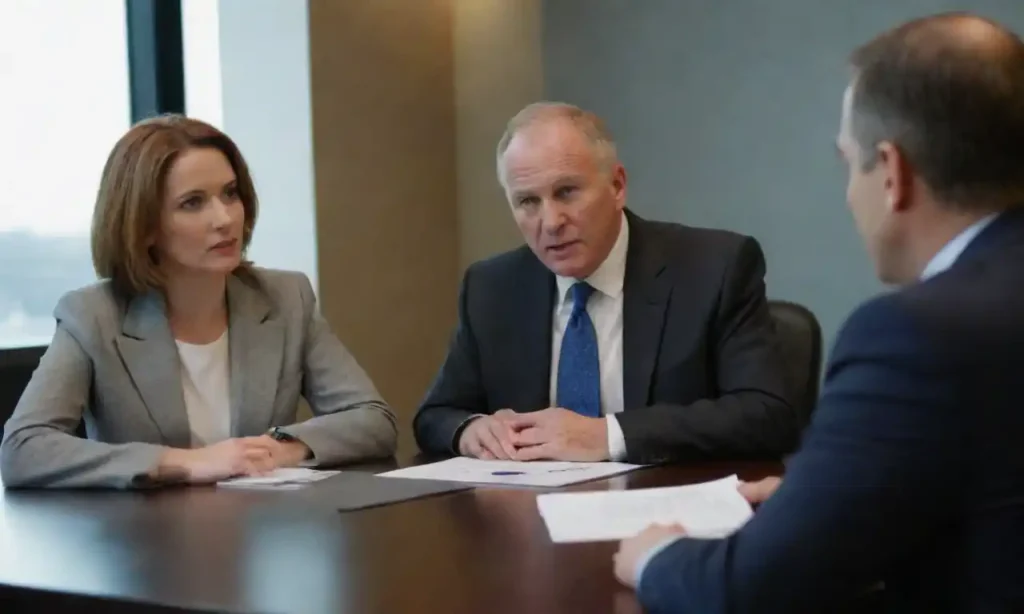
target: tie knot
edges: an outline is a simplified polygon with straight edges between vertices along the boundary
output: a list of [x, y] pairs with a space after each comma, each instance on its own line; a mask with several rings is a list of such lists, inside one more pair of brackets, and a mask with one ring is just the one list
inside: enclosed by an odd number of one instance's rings
[[576, 282], [571, 288], [573, 299], [573, 304], [574, 312], [585, 308], [589, 299], [594, 291], [594, 288], [589, 284], [585, 282]]

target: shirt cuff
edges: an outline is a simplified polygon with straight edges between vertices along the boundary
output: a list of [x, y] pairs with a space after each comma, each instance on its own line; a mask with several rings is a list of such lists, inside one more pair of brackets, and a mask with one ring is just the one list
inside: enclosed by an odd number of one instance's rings
[[606, 416], [607, 426], [607, 438], [610, 460], [618, 462], [624, 461], [627, 455], [626, 445], [623, 432], [619, 423], [615, 416]]
[[654, 557], [673, 544], [683, 538], [683, 536], [672, 536], [660, 542], [645, 553], [639, 560], [636, 569], [634, 579], [636, 589], [638, 592], [641, 585], [642, 576], [648, 564], [652, 561]]

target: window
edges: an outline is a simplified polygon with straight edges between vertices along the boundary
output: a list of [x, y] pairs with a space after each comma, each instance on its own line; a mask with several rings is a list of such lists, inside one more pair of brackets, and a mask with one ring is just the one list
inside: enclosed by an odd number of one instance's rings
[[181, 0], [184, 77], [185, 81], [185, 105], [188, 116], [207, 122], [223, 130], [221, 90], [221, 70], [219, 28], [219, 15], [220, 3], [207, 0]]
[[125, 0], [5, 0], [0, 3], [0, 119], [0, 325], [0, 350], [48, 344], [54, 330], [53, 309], [62, 294], [95, 280], [88, 247], [91, 216], [100, 174], [110, 148], [131, 123], [131, 113]]
[[303, 271], [317, 287], [317, 265], [310, 73], [308, 2], [217, 2], [210, 0], [181, 0], [180, 13], [184, 83], [184, 106], [188, 115], [223, 129], [238, 145], [253, 177], [260, 202], [259, 216], [248, 255], [259, 266]]

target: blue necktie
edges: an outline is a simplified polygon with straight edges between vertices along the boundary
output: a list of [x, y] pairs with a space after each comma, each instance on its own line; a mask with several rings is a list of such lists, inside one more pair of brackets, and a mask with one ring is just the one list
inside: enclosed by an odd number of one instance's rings
[[564, 333], [561, 346], [557, 378], [557, 405], [586, 416], [601, 417], [599, 354], [595, 329], [586, 308], [587, 302], [595, 289], [584, 281], [572, 285], [573, 309]]

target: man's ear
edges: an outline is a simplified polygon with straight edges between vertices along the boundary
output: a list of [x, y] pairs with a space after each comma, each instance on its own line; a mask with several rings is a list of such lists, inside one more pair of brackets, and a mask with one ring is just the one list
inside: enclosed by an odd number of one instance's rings
[[625, 206], [626, 198], [627, 174], [624, 166], [620, 163], [616, 163], [612, 170], [611, 179], [612, 177], [612, 185], [615, 192], [616, 198], [621, 208]]
[[909, 207], [911, 200], [910, 196], [913, 188], [913, 174], [908, 160], [905, 155], [893, 142], [883, 141], [877, 145], [878, 170], [883, 173], [883, 189], [886, 195], [886, 204], [891, 212], [900, 212]]

